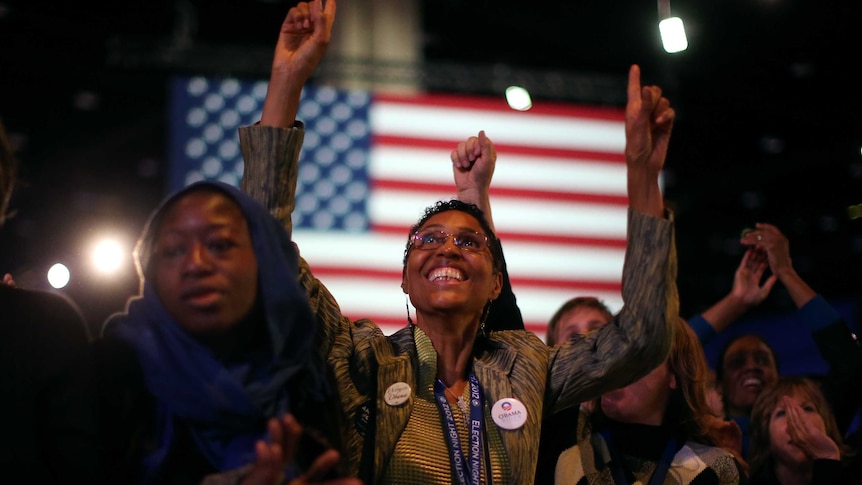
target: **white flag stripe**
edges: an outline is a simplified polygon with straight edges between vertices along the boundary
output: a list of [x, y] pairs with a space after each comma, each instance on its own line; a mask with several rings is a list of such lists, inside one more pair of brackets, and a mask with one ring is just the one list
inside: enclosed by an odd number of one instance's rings
[[507, 242], [503, 241], [504, 252], [509, 272], [511, 278], [558, 280], [562, 282], [594, 281], [599, 282], [617, 283], [621, 281], [622, 269], [625, 256], [625, 249], [619, 249], [603, 247], [571, 246], [561, 252], [558, 245], [538, 243], [528, 243], [516, 241]]
[[534, 115], [527, 112], [489, 112], [478, 109], [445, 107], [376, 101], [372, 103], [369, 113], [373, 131], [379, 135], [438, 140], [459, 140], [483, 130], [497, 142], [512, 145], [613, 153], [623, 153], [625, 142], [623, 120], [616, 121], [548, 115]]
[[[501, 189], [512, 188], [524, 190], [541, 190], [565, 193], [579, 193], [627, 196], [625, 163], [614, 163], [584, 159], [567, 159], [544, 156], [535, 156], [498, 152], [498, 159], [491, 187]], [[402, 147], [387, 145], [378, 145], [371, 150], [369, 172], [372, 178], [388, 180], [420, 181], [432, 184], [454, 184], [449, 151], [443, 149]]]
[[552, 191], [566, 193], [580, 193], [627, 196], [626, 167], [624, 163], [613, 163], [583, 159], [566, 159], [515, 154], [498, 153], [498, 158], [491, 187], [511, 187], [523, 189]]
[[[406, 322], [407, 314], [407, 296], [401, 291], [399, 279], [391, 283], [387, 280], [329, 276], [320, 279], [335, 297], [343, 311], [355, 319], [371, 316], [384, 317], [397, 321], [402, 320]], [[515, 296], [526, 324], [546, 324], [555, 311], [566, 301], [577, 295], [565, 290], [548, 290], [529, 287], [514, 287]], [[607, 292], [585, 292], [584, 295], [594, 296], [604, 301], [614, 313], [622, 307], [622, 300], [619, 293]], [[410, 308], [411, 317], [415, 319], [415, 310], [411, 303]]]
[[[526, 198], [494, 196], [491, 201], [495, 226], [499, 234], [512, 233], [540, 236], [544, 234], [568, 237], [585, 237], [624, 240], [626, 235], [627, 207], [551, 200], [540, 201]], [[445, 194], [416, 191], [403, 191], [380, 188], [374, 191], [366, 201], [370, 219], [378, 224], [404, 226], [405, 231], [418, 219], [424, 208], [438, 200], [451, 198], [454, 194]]]
[[[555, 281], [562, 283], [584, 281], [594, 281], [612, 284], [620, 282], [625, 249], [578, 246], [567, 247], [565, 252], [560, 252], [559, 245], [513, 241], [502, 241], [510, 276], [513, 280], [522, 279]], [[407, 236], [359, 234], [337, 234], [304, 230], [294, 232], [294, 239], [299, 246], [301, 254], [311, 265], [348, 270], [361, 270], [390, 273], [395, 281], [400, 281], [403, 254]]]

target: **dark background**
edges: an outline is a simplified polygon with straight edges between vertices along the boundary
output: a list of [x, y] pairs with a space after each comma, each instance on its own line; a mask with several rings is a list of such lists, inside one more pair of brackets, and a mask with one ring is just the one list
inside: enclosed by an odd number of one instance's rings
[[[666, 173], [666, 198], [676, 214], [683, 316], [701, 311], [728, 291], [742, 251], [737, 241], [741, 230], [758, 222], [773, 222], [789, 237], [795, 268], [812, 287], [854, 314], [862, 280], [862, 219], [851, 219], [849, 208], [862, 203], [862, 129], [859, 74], [862, 10], [858, 1], [743, 0], [673, 1], [672, 12], [685, 20], [690, 49], [670, 56], [661, 49], [655, 1], [557, 0], [542, 2], [427, 0], [421, 2], [425, 81], [430, 89], [498, 95], [493, 86], [505, 76], [519, 76], [535, 97], [623, 107], [627, 66], [640, 63], [645, 83], [661, 84], [678, 113]], [[87, 251], [76, 242], [99, 233], [104, 221], [136, 237], [148, 214], [162, 198], [166, 175], [167, 80], [171, 74], [189, 72], [265, 77], [275, 34], [292, 1], [262, 1], [0, 2], [0, 114], [24, 164], [12, 208], [19, 212], [0, 232], [0, 273], [11, 272], [24, 282], [64, 255], [79, 259]], [[124, 276], [103, 282], [75, 278], [66, 290], [94, 323], [122, 307], [126, 297], [138, 289], [131, 265]], [[793, 305], [781, 287], [753, 315], [791, 312]], [[440, 72], [478, 71], [467, 84]]]

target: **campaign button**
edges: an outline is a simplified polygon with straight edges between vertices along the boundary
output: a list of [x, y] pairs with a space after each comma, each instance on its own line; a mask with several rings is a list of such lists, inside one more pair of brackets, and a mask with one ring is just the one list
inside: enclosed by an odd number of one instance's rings
[[390, 406], [397, 406], [403, 404], [409, 399], [411, 392], [411, 387], [405, 382], [396, 382], [387, 388], [384, 398], [386, 403]]
[[508, 430], [514, 430], [522, 427], [525, 423], [528, 415], [527, 410], [524, 404], [515, 398], [504, 398], [497, 401], [492, 408], [491, 412], [494, 422], [501, 428]]

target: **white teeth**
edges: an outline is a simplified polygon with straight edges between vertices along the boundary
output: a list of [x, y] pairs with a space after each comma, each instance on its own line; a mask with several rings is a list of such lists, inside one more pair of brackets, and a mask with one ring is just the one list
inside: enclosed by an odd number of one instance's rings
[[428, 276], [428, 280], [432, 282], [442, 280], [453, 280], [462, 281], [464, 278], [461, 272], [455, 268], [447, 267], [443, 267], [433, 270]]
[[752, 385], [761, 386], [763, 382], [759, 379], [755, 378], [748, 378], [743, 381], [743, 385], [745, 386]]

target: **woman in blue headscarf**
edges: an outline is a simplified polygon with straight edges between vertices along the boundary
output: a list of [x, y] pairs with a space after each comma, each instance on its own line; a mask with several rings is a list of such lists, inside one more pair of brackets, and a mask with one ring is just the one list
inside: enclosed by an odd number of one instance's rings
[[333, 389], [328, 385], [325, 367], [318, 354], [312, 353], [315, 325], [304, 291], [299, 287], [297, 253], [284, 228], [265, 209], [239, 190], [218, 182], [198, 182], [169, 197], [152, 216], [136, 248], [137, 264], [142, 283], [141, 294], [129, 302], [125, 313], [115, 315], [106, 323], [101, 344], [105, 372], [104, 391], [109, 451], [124, 454], [116, 457], [115, 478], [143, 483], [199, 483], [206, 475], [246, 467], [255, 461], [255, 443], [266, 439], [268, 420], [291, 412], [308, 430], [317, 429], [329, 441], [337, 441], [336, 413], [326, 413], [326, 406], [333, 401]]

